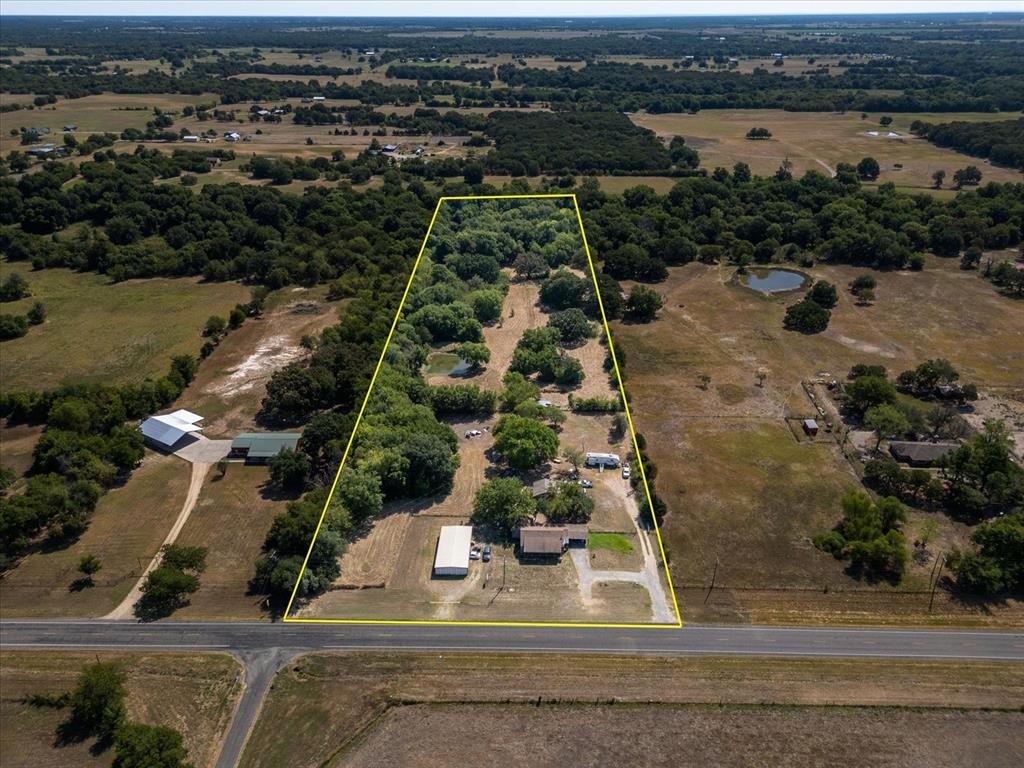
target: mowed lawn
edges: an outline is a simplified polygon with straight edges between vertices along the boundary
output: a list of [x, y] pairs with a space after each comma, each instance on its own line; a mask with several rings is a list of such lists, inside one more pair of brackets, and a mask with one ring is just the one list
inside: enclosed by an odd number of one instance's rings
[[[825, 436], [817, 442], [797, 441], [783, 418], [815, 413], [799, 382], [820, 372], [842, 377], [855, 362], [882, 364], [895, 374], [931, 357], [947, 357], [962, 373], [963, 379], [1003, 393], [1024, 381], [1024, 304], [999, 295], [989, 283], [947, 261], [932, 259], [921, 273], [877, 273], [877, 301], [872, 307], [856, 307], [845, 287], [861, 270], [840, 266], [819, 267], [809, 271], [840, 286], [840, 299], [828, 331], [811, 337], [782, 330], [784, 309], [800, 295], [767, 299], [729, 281], [735, 269], [692, 264], [675, 270], [658, 289], [667, 299], [659, 320], [649, 325], [621, 325], [615, 333], [626, 358], [633, 417], [659, 470], [655, 485], [670, 509], [663, 530], [676, 586], [683, 589], [682, 611], [687, 620], [840, 621], [926, 621], [928, 579], [933, 562], [910, 568], [900, 594], [890, 586], [857, 581], [845, 574], [843, 564], [814, 548], [811, 538], [830, 529], [840, 518], [840, 495], [860, 485], [849, 463]], [[952, 603], [940, 592], [933, 615], [965, 621], [999, 621], [1000, 611], [986, 615]], [[942, 542], [963, 543], [966, 530], [937, 514]], [[757, 386], [755, 374], [762, 367], [768, 374], [764, 387]], [[704, 601], [717, 563], [716, 591]], [[711, 376], [706, 389], [701, 386], [700, 374]]]
[[[44, 549], [29, 555], [4, 576], [0, 590], [0, 613], [4, 618], [25, 617], [100, 617], [115, 608], [128, 593], [159, 548], [181, 509], [189, 481], [189, 465], [177, 457], [148, 453], [144, 463], [123, 487], [113, 489], [101, 498], [85, 533], [75, 542], [65, 547]], [[95, 586], [75, 590], [72, 585], [81, 575], [77, 570], [80, 559], [89, 553], [100, 558], [102, 569], [94, 578]]]
[[[1016, 116], [985, 113], [892, 113], [893, 123], [885, 129], [879, 125], [880, 114], [872, 113], [862, 120], [859, 112], [835, 113], [800, 113], [763, 109], [737, 110], [707, 109], [694, 115], [678, 113], [666, 114], [635, 113], [629, 116], [637, 125], [653, 130], [665, 139], [680, 134], [701, 156], [701, 166], [710, 170], [719, 166], [730, 169], [738, 162], [746, 162], [757, 175], [772, 175], [787, 157], [793, 164], [792, 172], [798, 177], [810, 169], [830, 174], [840, 162], [856, 164], [865, 156], [875, 157], [882, 169], [878, 182], [892, 182], [901, 187], [928, 188], [932, 185], [932, 172], [946, 170], [946, 187], [952, 186], [953, 171], [971, 164], [981, 168], [984, 181], [1021, 181], [1021, 174], [1012, 169], [992, 166], [985, 160], [938, 147], [909, 133], [911, 123], [918, 119], [932, 123], [1010, 119]], [[771, 140], [747, 140], [744, 135], [753, 127], [767, 128], [772, 134]], [[889, 131], [900, 134], [899, 138], [886, 137]], [[869, 136], [868, 131], [879, 131], [879, 136]]]
[[4, 766], [32, 766], [36, 768], [63, 768], [67, 766], [110, 766], [114, 756], [112, 748], [95, 755], [93, 739], [58, 746], [56, 736], [57, 727], [68, 717], [67, 710], [31, 706], [23, 702], [26, 696], [38, 694], [59, 694], [73, 689], [83, 668], [98, 661], [121, 663], [126, 673], [128, 715], [133, 721], [175, 728], [182, 733], [190, 763], [199, 768], [213, 767], [242, 686], [242, 669], [238, 662], [227, 654], [137, 653], [94, 651], [4, 651], [0, 656], [0, 733], [0, 763]]
[[31, 327], [25, 337], [2, 342], [0, 349], [0, 375], [5, 391], [52, 389], [66, 383], [93, 382], [116, 384], [136, 381], [165, 374], [174, 354], [197, 354], [203, 342], [201, 332], [207, 318], [214, 314], [225, 316], [236, 303], [248, 301], [250, 290], [239, 283], [206, 283], [193, 278], [156, 278], [112, 283], [104, 275], [61, 269], [32, 270], [29, 264], [1, 262], [0, 280], [17, 271], [28, 281], [31, 297], [2, 305], [3, 313], [24, 314], [36, 300], [42, 302], [48, 315], [43, 325]]
[[257, 618], [267, 615], [260, 609], [261, 596], [248, 595], [248, 582], [252, 578], [256, 561], [262, 553], [262, 546], [275, 515], [284, 510], [285, 500], [268, 498], [266, 486], [269, 479], [269, 468], [230, 463], [226, 475], [222, 477], [216, 468], [211, 469], [203, 486], [196, 505], [177, 540], [177, 544], [207, 547], [208, 553], [199, 591], [190, 597], [190, 605], [174, 614], [179, 619], [210, 618]]

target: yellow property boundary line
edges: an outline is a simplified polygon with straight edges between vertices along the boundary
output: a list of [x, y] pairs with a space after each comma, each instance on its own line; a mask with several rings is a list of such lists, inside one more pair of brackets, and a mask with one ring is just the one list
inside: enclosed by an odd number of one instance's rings
[[[640, 451], [598, 283], [596, 272], [583, 225], [581, 211], [575, 194], [565, 193], [450, 196], [440, 198], [436, 205], [404, 292], [350, 436], [298, 577], [294, 586], [283, 616], [283, 622], [323, 624], [484, 626], [505, 627], [542, 627], [660, 629], [682, 627], [682, 619], [664, 548]], [[316, 540], [321, 528], [385, 357], [398, 323], [441, 207], [445, 202], [460, 201], [502, 200], [503, 199], [571, 199], [579, 226], [596, 294], [607, 341], [635, 452], [658, 543], [659, 551], [677, 622], [668, 624], [652, 623], [544, 622], [506, 621], [461, 621], [398, 619], [390, 620], [356, 619], [306, 618], [289, 616]]]

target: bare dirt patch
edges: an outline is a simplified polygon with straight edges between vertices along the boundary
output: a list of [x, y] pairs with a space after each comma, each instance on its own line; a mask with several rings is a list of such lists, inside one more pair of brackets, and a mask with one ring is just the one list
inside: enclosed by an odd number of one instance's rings
[[315, 335], [336, 322], [337, 317], [334, 305], [322, 303], [320, 290], [279, 296], [276, 303], [259, 318], [251, 318], [240, 328], [228, 334], [226, 338], [203, 363], [196, 378], [179, 400], [179, 405], [204, 415], [204, 433], [210, 437], [233, 437], [239, 432], [257, 430], [256, 418], [266, 391], [266, 386], [274, 372], [309, 353], [298, 344], [304, 335]]

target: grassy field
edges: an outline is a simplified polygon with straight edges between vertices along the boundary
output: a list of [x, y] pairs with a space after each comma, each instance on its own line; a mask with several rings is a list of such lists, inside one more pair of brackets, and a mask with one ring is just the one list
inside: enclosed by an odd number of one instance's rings
[[249, 299], [249, 289], [238, 283], [202, 283], [195, 279], [156, 278], [113, 283], [97, 273], [80, 273], [61, 268], [32, 271], [28, 264], [0, 262], [0, 279], [16, 271], [28, 280], [31, 297], [3, 304], [3, 313], [24, 314], [35, 301], [42, 301], [47, 313], [46, 321], [21, 338], [3, 342], [0, 358], [0, 376], [7, 391], [52, 389], [64, 383], [83, 382], [124, 383], [166, 373], [172, 355], [197, 353], [202, 343], [201, 331], [207, 318], [214, 313], [225, 316], [235, 304]]
[[[720, 764], [728, 754], [739, 756], [741, 744], [720, 734], [764, 722], [761, 739], [795, 738], [793, 718], [778, 716], [789, 708], [813, 721], [821, 717], [819, 733], [836, 733], [846, 739], [884, 718], [911, 714], [901, 710], [879, 710], [866, 721], [856, 720], [861, 706], [927, 708], [922, 715], [965, 725], [975, 722], [1013, 757], [1012, 734], [1020, 728], [1021, 714], [1003, 711], [986, 722], [983, 714], [963, 711], [990, 707], [1007, 710], [1024, 705], [1024, 666], [994, 663], [715, 658], [454, 654], [354, 654], [318, 654], [303, 658], [278, 674], [240, 763], [245, 768], [286, 764], [298, 766], [365, 765], [367, 743], [380, 744], [378, 733], [394, 735], [388, 712], [396, 703], [458, 706], [464, 726], [445, 718], [445, 727], [426, 737], [414, 720], [390, 748], [396, 764], [451, 765], [455, 759], [447, 738], [460, 745], [460, 757], [491, 764], [505, 764], [490, 758], [495, 722], [506, 740], [516, 738], [510, 725], [528, 705], [557, 719], [561, 703], [583, 729], [587, 713], [607, 723], [595, 705], [611, 705], [616, 727], [598, 729], [591, 744], [610, 758], [639, 742], [649, 711], [676, 715], [654, 731], [660, 741], [678, 738], [685, 716], [711, 717], [720, 737], [699, 738], [705, 749], [715, 746], [727, 752], [693, 764]], [[547, 750], [551, 741], [575, 740], [576, 728], [567, 728], [551, 740], [539, 739], [537, 750]], [[629, 765], [650, 764], [651, 751], [621, 753]], [[420, 749], [415, 760], [397, 757], [416, 747]], [[960, 747], [973, 743], [965, 737], [950, 746]], [[900, 721], [903, 732], [919, 721]], [[850, 705], [842, 709], [817, 709], [825, 705]], [[892, 743], [893, 730], [885, 730], [886, 744]], [[558, 764], [581, 764], [573, 756]], [[686, 708], [685, 704], [731, 705]], [[947, 733], [963, 733], [967, 728], [947, 728]], [[462, 748], [473, 733], [476, 745]], [[781, 761], [739, 764], [792, 764]], [[381, 752], [375, 764], [388, 764]], [[829, 762], [819, 755], [817, 766]]]
[[[114, 489], [101, 498], [88, 528], [79, 540], [63, 548], [43, 549], [29, 555], [3, 579], [0, 595], [0, 614], [4, 617], [100, 617], [110, 611], [126, 596], [158, 549], [180, 510], [188, 483], [189, 465], [178, 458], [151, 453], [124, 487]], [[102, 569], [94, 578], [95, 586], [77, 590], [72, 585], [82, 575], [76, 570], [80, 559], [87, 554], [94, 554], [102, 561]]]
[[284, 509], [284, 499], [274, 500], [266, 487], [269, 477], [268, 468], [231, 463], [223, 479], [216, 468], [208, 474], [195, 507], [177, 540], [180, 545], [202, 546], [208, 548], [207, 567], [201, 576], [201, 589], [190, 597], [190, 605], [175, 613], [175, 617], [184, 620], [211, 617], [256, 619], [265, 615], [260, 609], [260, 597], [246, 594], [249, 580], [274, 516]]
[[[190, 95], [186, 94], [119, 94], [105, 93], [74, 99], [60, 98], [54, 105], [5, 114], [3, 118], [4, 129], [0, 134], [0, 150], [5, 156], [9, 151], [22, 149], [19, 137], [10, 135], [9, 130], [20, 128], [50, 128], [50, 134], [44, 135], [41, 140], [59, 145], [63, 143], [62, 130], [64, 125], [72, 124], [77, 126], [76, 136], [81, 140], [91, 133], [111, 132], [119, 134], [127, 128], [143, 129], [148, 121], [153, 118], [153, 108], [159, 108], [166, 111], [180, 111], [184, 106], [202, 103], [219, 103], [217, 94]], [[0, 103], [31, 103], [32, 97], [18, 94], [0, 93]]]
[[[931, 357], [945, 357], [982, 389], [1011, 395], [1024, 379], [1024, 361], [1017, 355], [1024, 326], [1024, 305], [999, 296], [989, 283], [947, 261], [932, 259], [921, 273], [878, 273], [877, 303], [859, 308], [843, 290], [827, 332], [812, 337], [782, 331], [782, 316], [793, 297], [768, 299], [730, 282], [734, 269], [693, 264], [677, 270], [657, 289], [667, 297], [661, 319], [649, 325], [622, 325], [616, 335], [626, 353], [635, 425], [645, 436], [658, 470], [657, 487], [670, 509], [663, 533], [670, 553], [673, 581], [683, 592], [683, 619], [777, 622], [934, 623], [945, 621], [976, 623], [1024, 621], [1024, 610], [1017, 604], [983, 607], [954, 602], [940, 591], [932, 613], [928, 612], [930, 566], [911, 565], [901, 589], [855, 581], [844, 573], [843, 564], [812, 547], [811, 536], [829, 530], [839, 519], [839, 496], [860, 482], [836, 446], [828, 441], [798, 442], [783, 417], [815, 414], [800, 386], [801, 380], [825, 371], [841, 377], [855, 362], [879, 363], [896, 373]], [[834, 265], [812, 269], [812, 275], [845, 287], [860, 270]], [[947, 545], [964, 542], [967, 531], [939, 514], [940, 540]], [[763, 388], [756, 385], [755, 373], [762, 367], [769, 373]], [[706, 594], [718, 561], [716, 590]], [[706, 390], [700, 385], [700, 374], [711, 376]]]
[[[721, 110], [707, 109], [695, 114], [632, 114], [632, 121], [666, 138], [682, 134], [690, 146], [700, 152], [701, 166], [710, 169], [720, 166], [730, 169], [737, 162], [746, 162], [757, 175], [773, 174], [787, 156], [793, 164], [792, 172], [798, 177], [809, 169], [831, 174], [839, 162], [856, 164], [865, 156], [875, 157], [881, 168], [880, 182], [892, 182], [904, 188], [930, 188], [933, 171], [946, 170], [947, 185], [951, 185], [953, 172], [969, 164], [977, 165], [983, 172], [983, 181], [1021, 181], [1021, 174], [1011, 169], [992, 166], [986, 161], [935, 146], [909, 133], [910, 124], [917, 119], [932, 122], [994, 120], [1001, 116], [988, 113], [893, 113], [893, 123], [883, 130], [878, 122], [880, 115], [872, 113], [862, 120], [859, 112], [839, 113], [796, 113], [779, 110]], [[773, 133], [771, 140], [753, 141], [745, 139], [746, 132], [752, 127], [765, 127]], [[900, 134], [900, 138], [887, 138], [889, 131]], [[869, 136], [868, 131], [880, 131], [880, 136]]]
[[62, 768], [66, 766], [109, 766], [114, 756], [112, 750], [94, 754], [92, 740], [61, 746], [56, 743], [56, 729], [68, 714], [58, 709], [32, 707], [23, 702], [23, 697], [33, 694], [59, 693], [73, 689], [83, 666], [98, 661], [120, 661], [127, 674], [127, 704], [129, 717], [136, 722], [173, 727], [182, 733], [188, 752], [189, 761], [198, 768], [213, 767], [242, 685], [242, 670], [237, 661], [225, 654], [73, 652], [4, 651], [0, 656], [0, 733], [0, 764], [7, 766], [32, 766], [36, 768]]

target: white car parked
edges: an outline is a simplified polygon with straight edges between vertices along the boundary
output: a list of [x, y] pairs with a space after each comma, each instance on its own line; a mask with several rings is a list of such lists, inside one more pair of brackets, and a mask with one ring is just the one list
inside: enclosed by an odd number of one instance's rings
[[482, 432], [476, 429], [472, 429], [465, 432], [465, 437], [468, 439], [481, 436]]

